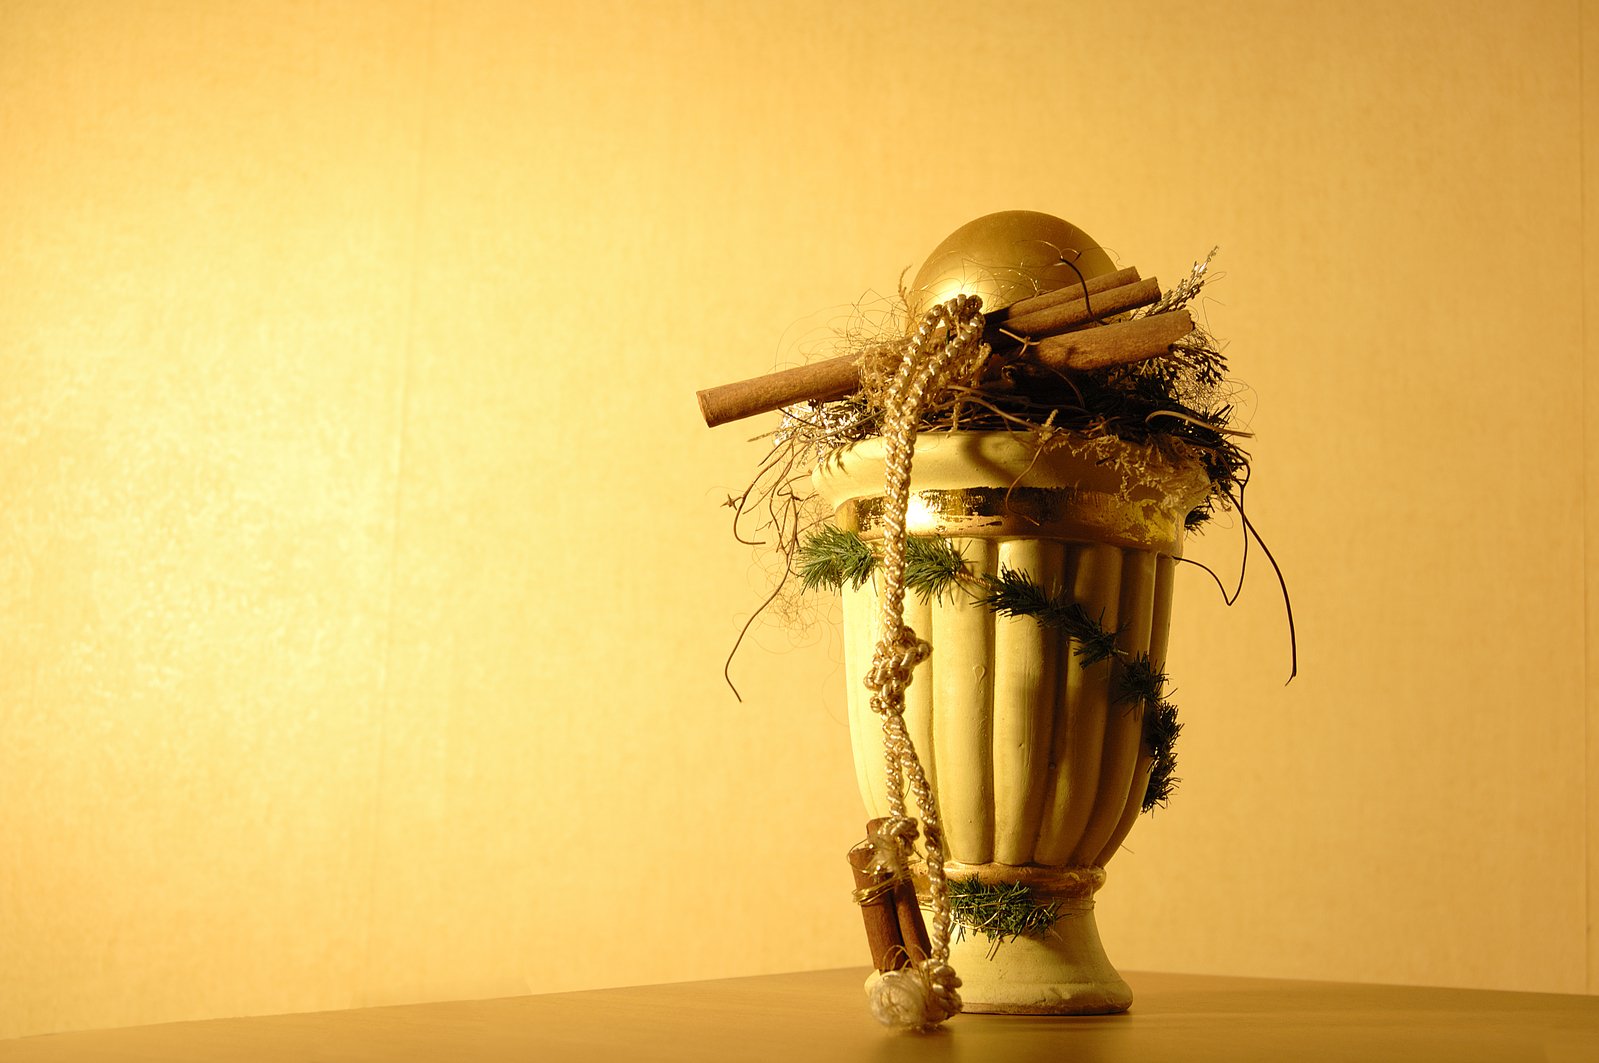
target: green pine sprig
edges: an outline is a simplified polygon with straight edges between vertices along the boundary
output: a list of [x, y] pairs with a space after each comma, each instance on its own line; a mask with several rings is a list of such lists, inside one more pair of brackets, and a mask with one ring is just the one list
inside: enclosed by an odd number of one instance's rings
[[952, 880], [948, 882], [951, 919], [960, 933], [970, 931], [980, 934], [996, 947], [1019, 936], [1040, 936], [1049, 930], [1059, 918], [1055, 902], [1044, 905], [1035, 901], [1031, 887], [1021, 883], [986, 884], [974, 879]]
[[905, 585], [925, 601], [941, 599], [946, 593], [952, 592], [969, 573], [965, 558], [950, 540], [936, 537], [916, 536], [907, 538], [906, 551]]
[[1109, 659], [1117, 654], [1116, 639], [1119, 631], [1107, 630], [1100, 621], [1089, 615], [1085, 607], [1065, 593], [1052, 594], [1030, 577], [1003, 565], [998, 574], [982, 576], [988, 590], [977, 601], [1001, 615], [1011, 617], [1030, 616], [1043, 626], [1064, 632], [1077, 643], [1076, 652], [1086, 666]]
[[804, 539], [798, 551], [796, 570], [806, 591], [821, 589], [839, 591], [846, 583], [858, 589], [869, 578], [877, 560], [868, 545], [855, 533], [829, 525], [824, 525]]
[[1174, 774], [1177, 762], [1174, 746], [1182, 727], [1177, 718], [1177, 707], [1163, 698], [1157, 700], [1146, 708], [1143, 726], [1143, 741], [1154, 757], [1154, 762], [1141, 806], [1143, 812], [1151, 812], [1156, 806], [1164, 807], [1179, 780]]
[[1152, 705], [1160, 700], [1167, 676], [1154, 666], [1146, 654], [1138, 654], [1130, 659], [1124, 660], [1117, 672], [1113, 687], [1113, 703]]
[[[870, 546], [855, 532], [825, 525], [804, 539], [797, 552], [795, 569], [806, 592], [821, 589], [838, 591], [846, 584], [859, 589], [870, 577], [880, 561]], [[911, 536], [906, 541], [905, 578], [907, 588], [926, 600], [937, 600], [971, 576], [966, 560], [953, 543], [939, 537]]]

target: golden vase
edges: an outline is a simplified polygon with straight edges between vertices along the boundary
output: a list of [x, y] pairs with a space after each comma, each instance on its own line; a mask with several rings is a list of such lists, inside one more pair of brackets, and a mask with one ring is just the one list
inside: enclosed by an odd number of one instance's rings
[[[945, 833], [948, 877], [1029, 885], [1036, 903], [1054, 904], [1058, 919], [1049, 931], [994, 944], [973, 931], [958, 932], [951, 951], [968, 1011], [1033, 1014], [1097, 1014], [1124, 1011], [1131, 991], [1104, 954], [1093, 916], [1093, 895], [1104, 882], [1105, 869], [1139, 814], [1154, 758], [1143, 742], [1143, 705], [1114, 701], [1115, 668], [1144, 653], [1158, 670], [1166, 654], [1175, 559], [1181, 555], [1185, 515], [1206, 496], [1210, 484], [1197, 462], [1174, 459], [1156, 447], [1062, 434], [1040, 449], [1030, 436], [1005, 432], [928, 432], [917, 438], [907, 523], [909, 534], [946, 537], [960, 550], [973, 576], [1013, 568], [1054, 592], [1065, 590], [1107, 629], [1117, 631], [1118, 658], [1084, 666], [1070, 638], [1027, 617], [1002, 618], [958, 588], [930, 601], [907, 594], [905, 622], [934, 647], [906, 690], [906, 721], [937, 799]], [[844, 646], [852, 743], [860, 792], [871, 817], [889, 815], [880, 720], [872, 713], [864, 680], [878, 636], [878, 589], [870, 582], [843, 590]], [[823, 464], [813, 479], [839, 526], [870, 541], [880, 538], [884, 468], [882, 441], [869, 438]]]

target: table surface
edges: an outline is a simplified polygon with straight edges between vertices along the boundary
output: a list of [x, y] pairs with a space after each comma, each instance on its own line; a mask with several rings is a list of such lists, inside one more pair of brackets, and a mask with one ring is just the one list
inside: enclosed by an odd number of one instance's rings
[[962, 1015], [932, 1034], [897, 1033], [876, 1025], [865, 1009], [862, 968], [477, 1001], [446, 1002], [306, 1014], [188, 1022], [0, 1041], [0, 1062], [247, 1061], [342, 1063], [609, 1061], [613, 1060], [710, 1061], [977, 1061], [1067, 1060], [1077, 1063], [1248, 1061], [1288, 1063], [1403, 1061], [1596, 1063], [1599, 1059], [1599, 997], [1142, 973], [1126, 974], [1136, 997], [1131, 1013], [1116, 1016], [1062, 1018]]

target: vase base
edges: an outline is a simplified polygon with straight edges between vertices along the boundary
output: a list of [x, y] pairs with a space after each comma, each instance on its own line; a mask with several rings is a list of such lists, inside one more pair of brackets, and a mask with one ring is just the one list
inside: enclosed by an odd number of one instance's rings
[[1104, 992], [1103, 987], [1074, 987], [1052, 986], [1038, 988], [1048, 991], [1065, 991], [1064, 999], [1054, 1000], [1042, 999], [1034, 1003], [976, 1001], [962, 997], [964, 1013], [1010, 1015], [1104, 1015], [1125, 1013], [1130, 1007], [1131, 994], [1124, 985], [1121, 994]]
[[1106, 957], [1097, 932], [1090, 903], [1066, 913], [1041, 937], [1015, 937], [997, 945], [970, 931], [960, 940], [951, 942], [951, 962], [963, 982], [960, 992], [965, 1012], [985, 1014], [1044, 1015], [1100, 1015], [1126, 1012], [1132, 1001], [1132, 991]]

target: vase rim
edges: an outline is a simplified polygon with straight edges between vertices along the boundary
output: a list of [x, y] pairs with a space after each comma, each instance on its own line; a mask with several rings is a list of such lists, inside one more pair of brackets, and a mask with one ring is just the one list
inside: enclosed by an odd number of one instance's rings
[[[1054, 539], [1101, 542], [1180, 555], [1186, 515], [1206, 498], [1212, 487], [1198, 458], [1173, 453], [1171, 447], [1128, 442], [1112, 436], [1054, 432], [1042, 444], [1034, 433], [945, 431], [919, 433], [913, 457], [907, 530], [916, 535]], [[839, 526], [871, 538], [880, 534], [886, 464], [883, 439], [872, 436], [821, 461], [812, 480]]]

